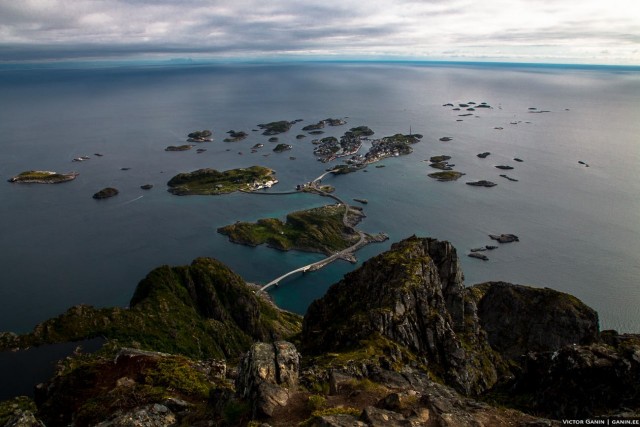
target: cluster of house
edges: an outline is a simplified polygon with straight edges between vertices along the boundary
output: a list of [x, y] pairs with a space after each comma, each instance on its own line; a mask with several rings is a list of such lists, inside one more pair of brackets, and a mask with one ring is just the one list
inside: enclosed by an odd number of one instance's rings
[[262, 189], [271, 188], [271, 187], [279, 182], [276, 178], [272, 180], [264, 181], [265, 182], [260, 182], [256, 181], [251, 184], [249, 184], [249, 189], [250, 191], [254, 191]]
[[312, 142], [317, 145], [314, 149], [314, 155], [318, 156], [318, 160], [324, 163], [334, 160], [337, 158], [356, 154], [362, 146], [361, 138], [348, 132], [340, 138], [340, 140], [334, 137], [326, 137]]

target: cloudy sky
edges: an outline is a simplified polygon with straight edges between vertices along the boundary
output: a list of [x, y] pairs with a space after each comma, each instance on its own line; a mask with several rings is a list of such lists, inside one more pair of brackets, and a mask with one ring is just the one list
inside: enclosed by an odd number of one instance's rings
[[259, 0], [0, 0], [0, 61], [113, 58], [273, 59], [290, 58], [470, 60], [640, 65], [640, 2], [636, 0]]

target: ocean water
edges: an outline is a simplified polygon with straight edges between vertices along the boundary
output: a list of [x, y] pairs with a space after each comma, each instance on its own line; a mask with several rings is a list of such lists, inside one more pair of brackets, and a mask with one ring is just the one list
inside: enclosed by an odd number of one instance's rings
[[[501, 280], [571, 292], [599, 312], [602, 327], [631, 332], [640, 331], [640, 139], [640, 72], [626, 68], [580, 68], [463, 64], [310, 63], [178, 66], [125, 65], [116, 67], [0, 68], [0, 228], [3, 241], [0, 259], [0, 330], [22, 332], [78, 303], [100, 306], [127, 305], [139, 280], [157, 265], [182, 265], [199, 256], [217, 257], [249, 281], [264, 283], [288, 271], [322, 258], [319, 254], [277, 251], [266, 247], [249, 248], [231, 243], [215, 229], [234, 222], [285, 216], [287, 212], [326, 204], [327, 200], [311, 195], [268, 197], [247, 194], [177, 197], [166, 192], [166, 183], [174, 174], [206, 167], [222, 169], [261, 165], [275, 169], [280, 182], [273, 190], [286, 190], [320, 175], [328, 165], [315, 161], [310, 137], [295, 140], [304, 125], [330, 117], [347, 117], [348, 126], [325, 128], [325, 136], [339, 136], [351, 126], [369, 125], [378, 137], [411, 131], [425, 135], [411, 155], [383, 160], [384, 167], [326, 179], [342, 198], [368, 198], [361, 230], [388, 233], [391, 240], [358, 251], [360, 262], [389, 248], [390, 244], [413, 234], [451, 241], [458, 249], [468, 285], [489, 280]], [[339, 261], [322, 270], [287, 280], [271, 294], [280, 306], [300, 313], [355, 265]], [[20, 185], [3, 182], [19, 172], [34, 169], [80, 172], [75, 181], [58, 185]], [[279, 138], [294, 150], [276, 155], [266, 137], [254, 131], [260, 122], [305, 119]], [[456, 182], [440, 183], [427, 177], [433, 170], [423, 160], [438, 154], [450, 155], [456, 169], [467, 174]], [[514, 233], [520, 242], [499, 246], [486, 262], [466, 257], [470, 248], [490, 244], [489, 233]], [[166, 146], [184, 143], [187, 132], [212, 128], [216, 141], [197, 146], [207, 152], [164, 152]], [[462, 118], [443, 103], [488, 102], [492, 107]], [[107, 185], [121, 190], [116, 198], [96, 202], [91, 195]], [[249, 131], [250, 137], [239, 143], [223, 143], [226, 130]], [[494, 189], [465, 186], [466, 180], [489, 179], [499, 184]], [[511, 182], [499, 177], [498, 163], [515, 167], [506, 173], [520, 181]], [[257, 154], [249, 151], [257, 142], [266, 144]], [[71, 163], [73, 157], [92, 156], [87, 162]], [[138, 187], [148, 182], [155, 186], [148, 192]], [[483, 160], [475, 155], [486, 150], [492, 154]], [[549, 113], [529, 113], [530, 106]], [[438, 141], [443, 135], [454, 138], [449, 142]]]

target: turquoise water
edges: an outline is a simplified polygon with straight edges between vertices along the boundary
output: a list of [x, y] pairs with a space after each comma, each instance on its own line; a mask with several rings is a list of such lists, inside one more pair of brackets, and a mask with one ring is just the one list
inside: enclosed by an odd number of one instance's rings
[[[357, 252], [361, 261], [388, 248], [392, 242], [414, 234], [448, 240], [458, 248], [468, 285], [492, 279], [549, 287], [574, 294], [599, 311], [603, 327], [638, 332], [640, 325], [640, 220], [639, 147], [640, 73], [632, 69], [533, 67], [391, 64], [309, 64], [289, 65], [139, 66], [81, 69], [0, 69], [0, 174], [5, 179], [29, 168], [81, 172], [77, 180], [56, 186], [0, 184], [3, 247], [0, 259], [0, 330], [23, 331], [77, 303], [101, 306], [126, 305], [138, 281], [155, 266], [184, 264], [201, 255], [221, 259], [247, 280], [263, 283], [322, 256], [233, 245], [214, 230], [237, 220], [250, 221], [324, 204], [328, 201], [311, 195], [276, 197], [237, 194], [221, 197], [177, 197], [165, 192], [165, 182], [176, 173], [207, 167], [226, 169], [260, 164], [276, 169], [280, 182], [274, 190], [285, 190], [321, 174], [326, 166], [313, 159], [311, 139], [295, 140], [303, 125], [329, 117], [348, 117], [346, 127], [326, 128], [325, 136], [339, 136], [350, 126], [369, 125], [378, 137], [411, 130], [425, 135], [411, 156], [383, 160], [386, 167], [326, 179], [343, 198], [361, 197], [369, 199], [361, 229], [371, 232], [385, 231], [392, 239]], [[323, 270], [287, 280], [272, 294], [280, 306], [303, 313], [309, 303], [355, 266], [338, 261]], [[261, 133], [252, 131], [260, 122], [305, 119], [279, 140], [294, 146], [292, 151], [277, 155]], [[457, 182], [439, 183], [425, 176], [433, 170], [422, 160], [437, 154], [451, 155], [456, 169], [467, 174]], [[465, 257], [468, 249], [490, 243], [488, 233], [515, 233], [522, 241], [491, 251], [488, 263]], [[217, 140], [202, 146], [207, 152], [164, 152], [165, 146], [183, 143], [188, 131], [211, 128]], [[495, 108], [474, 112], [478, 117], [460, 117], [443, 103], [468, 101], [487, 102]], [[240, 143], [222, 143], [226, 130], [246, 130], [251, 136]], [[98, 202], [90, 196], [107, 185], [119, 188], [119, 196]], [[492, 189], [465, 186], [465, 180], [488, 179], [499, 184]], [[516, 169], [505, 172], [519, 182], [504, 181], [496, 164], [511, 164]], [[89, 154], [90, 161], [72, 164], [71, 158]], [[250, 147], [259, 142], [266, 144], [260, 152], [251, 155]], [[527, 108], [534, 107], [551, 112], [531, 115]], [[145, 182], [156, 185], [150, 192], [138, 188]], [[475, 157], [484, 150], [492, 153], [486, 160]], [[450, 142], [439, 142], [441, 136], [454, 137]]]

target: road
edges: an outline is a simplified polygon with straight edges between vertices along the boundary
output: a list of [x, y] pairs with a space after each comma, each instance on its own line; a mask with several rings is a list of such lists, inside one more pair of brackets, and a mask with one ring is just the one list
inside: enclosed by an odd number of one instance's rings
[[[334, 261], [352, 253], [366, 243], [367, 235], [363, 232], [355, 229], [348, 223], [348, 215], [351, 207], [343, 200], [337, 196], [323, 191], [318, 188], [317, 183], [333, 171], [327, 171], [310, 182], [307, 188], [307, 192], [314, 193], [324, 197], [332, 198], [345, 207], [345, 211], [343, 215], [343, 223], [346, 227], [351, 229], [358, 233], [359, 237], [359, 241], [347, 248], [333, 254], [319, 261], [295, 269], [284, 274], [269, 282], [260, 288], [260, 292], [265, 292], [271, 287], [278, 285], [278, 283], [288, 277], [300, 272], [304, 273], [308, 271], [315, 271], [320, 269]], [[299, 193], [301, 191], [271, 192], [266, 192], [246, 191], [240, 190], [246, 193], [269, 195], [283, 195]]]
[[260, 288], [260, 291], [265, 291], [269, 288], [278, 284], [278, 283], [286, 278], [299, 272], [315, 271], [346, 255], [351, 253], [358, 249], [358, 247], [365, 243], [366, 239], [366, 234], [361, 231], [357, 231], [360, 237], [357, 243], [324, 259], [314, 263], [306, 265], [291, 271], [271, 281]]
[[[348, 215], [350, 208], [350, 206], [340, 198], [332, 194], [320, 190], [316, 187], [314, 187], [312, 192], [324, 197], [329, 197], [339, 202], [345, 207], [345, 211], [343, 215], [343, 224], [358, 233], [360, 239], [355, 244], [324, 259], [314, 263], [309, 264], [291, 271], [271, 281], [259, 289], [261, 291], [265, 291], [269, 288], [278, 284], [278, 283], [286, 278], [299, 272], [315, 271], [348, 254], [350, 254], [355, 251], [361, 246], [366, 243], [366, 239], [367, 235], [363, 232], [359, 230], [355, 230], [348, 222]], [[329, 172], [327, 172], [311, 182], [314, 184]]]

